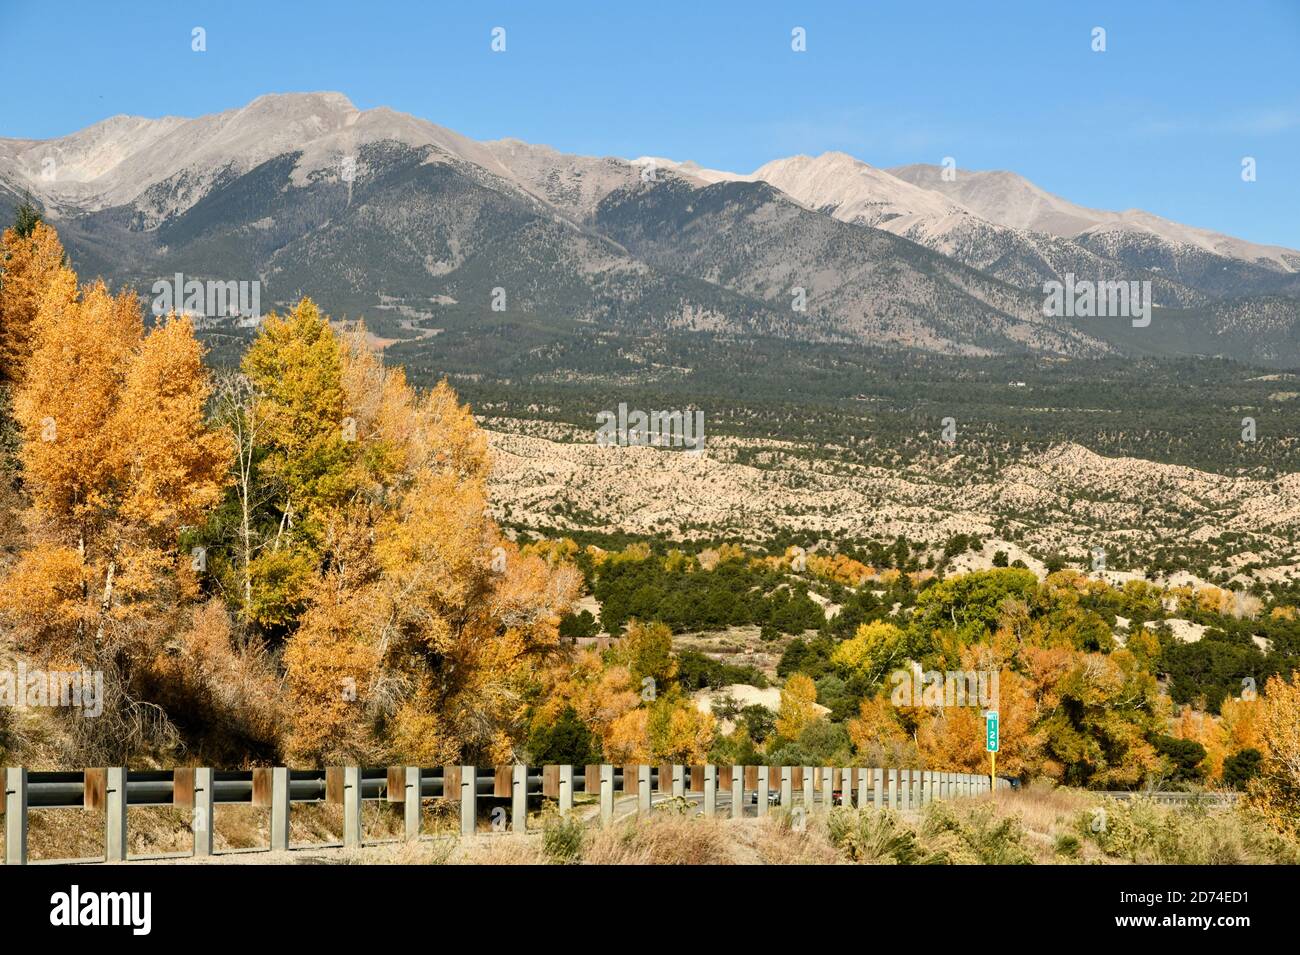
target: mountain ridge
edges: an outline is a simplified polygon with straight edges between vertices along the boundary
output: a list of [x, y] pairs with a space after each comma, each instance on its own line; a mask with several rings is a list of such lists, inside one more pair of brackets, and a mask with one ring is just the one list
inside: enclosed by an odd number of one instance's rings
[[[66, 236], [74, 257], [113, 280], [148, 284], [157, 274], [251, 275], [273, 284], [272, 300], [322, 287], [332, 308], [405, 310], [409, 321], [435, 320], [448, 303], [485, 302], [493, 289], [515, 283], [514, 302], [539, 314], [667, 327], [865, 341], [957, 353], [1007, 349], [1104, 355], [1118, 346], [1109, 331], [1047, 320], [1041, 315], [1042, 284], [1068, 275], [1100, 281], [1150, 281], [1155, 304], [1198, 328], [1173, 337], [1169, 350], [1226, 347], [1229, 356], [1300, 364], [1300, 252], [1262, 246], [1139, 212], [1114, 213], [1077, 206], [1010, 172], [939, 174], [939, 167], [916, 164], [884, 171], [842, 152], [780, 158], [744, 175], [666, 159], [582, 156], [512, 138], [481, 141], [387, 107], [359, 110], [340, 92], [262, 95], [244, 106], [195, 118], [114, 116], [55, 141], [0, 139], [0, 203], [29, 191]], [[701, 219], [689, 198], [728, 183], [770, 186], [742, 218], [728, 220], [705, 202], [716, 226], [745, 231], [753, 248], [765, 247], [767, 271], [784, 273], [780, 290], [717, 235], [693, 249], [672, 247]], [[628, 245], [646, 231], [627, 219], [632, 195], [643, 213], [661, 206], [645, 198], [658, 188], [682, 229]], [[837, 232], [825, 262], [810, 252], [830, 235], [813, 219], [793, 214], [784, 201], [851, 229]], [[1258, 320], [1265, 310], [1272, 337], [1258, 348], [1232, 330]], [[814, 289], [815, 317], [791, 313], [795, 288]], [[513, 252], [539, 263], [534, 275], [549, 275], [549, 290], [510, 264]], [[452, 197], [472, 196], [479, 212], [449, 208]], [[496, 216], [533, 225], [519, 235]], [[447, 176], [421, 174], [425, 166], [446, 167]], [[871, 234], [892, 235], [906, 244], [877, 241]], [[342, 221], [366, 241], [340, 233]], [[940, 260], [983, 273], [978, 279]]]

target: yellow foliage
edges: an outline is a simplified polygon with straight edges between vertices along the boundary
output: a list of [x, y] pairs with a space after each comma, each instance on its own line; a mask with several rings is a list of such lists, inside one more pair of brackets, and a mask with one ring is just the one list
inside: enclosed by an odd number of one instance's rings
[[1207, 779], [1221, 779], [1224, 761], [1229, 754], [1221, 721], [1211, 714], [1193, 710], [1191, 706], [1184, 705], [1176, 717], [1171, 735], [1179, 739], [1196, 742], [1204, 747], [1206, 754], [1203, 764]]
[[14, 228], [6, 229], [0, 237], [0, 357], [0, 381], [19, 382], [24, 376], [25, 366], [32, 349], [36, 317], [50, 281], [57, 273], [69, 271], [64, 268], [65, 253], [54, 229], [42, 222], [37, 224], [29, 236], [23, 238]]
[[[285, 447], [281, 477], [294, 481], [319, 520], [320, 578], [312, 584], [298, 628], [285, 650], [286, 684], [295, 701], [295, 719], [286, 748], [297, 759], [379, 758], [418, 762], [509, 761], [526, 731], [526, 697], [540, 667], [559, 650], [559, 621], [579, 592], [582, 578], [570, 564], [554, 564], [535, 550], [522, 551], [504, 538], [488, 515], [487, 478], [492, 468], [485, 436], [445, 382], [417, 396], [400, 371], [388, 370], [363, 348], [359, 334], [340, 344], [326, 319], [304, 301], [255, 352], [258, 370], [307, 367], [300, 388], [334, 381], [331, 356], [338, 355], [338, 407], [329, 411], [355, 428], [341, 454], [330, 428], [317, 429], [315, 440]], [[304, 454], [338, 470], [331, 483], [305, 478], [296, 471]], [[303, 414], [287, 383], [289, 412], [271, 430], [289, 427]], [[328, 490], [351, 487], [360, 492], [341, 498]]]
[[543, 558], [549, 565], [555, 565], [573, 561], [580, 554], [580, 548], [572, 539], [571, 538], [544, 539], [525, 545], [521, 548], [521, 553], [525, 555], [533, 555]]
[[901, 629], [889, 622], [876, 621], [860, 625], [853, 637], [837, 646], [832, 654], [831, 660], [833, 664], [862, 676], [873, 682], [881, 680], [889, 670], [902, 661], [904, 633]]
[[775, 726], [777, 735], [783, 739], [795, 740], [805, 728], [817, 718], [818, 714], [815, 706], [817, 695], [816, 687], [811, 678], [801, 673], [795, 673], [788, 678], [780, 693], [780, 702]]
[[1223, 738], [1223, 745], [1229, 754], [1236, 753], [1243, 749], [1251, 748], [1260, 750], [1264, 748], [1260, 727], [1260, 715], [1261, 709], [1258, 698], [1251, 700], [1245, 700], [1228, 697], [1221, 705], [1219, 724]]
[[[114, 641], [152, 632], [127, 623], [161, 611], [193, 591], [194, 581], [177, 559], [176, 540], [182, 525], [197, 523], [220, 498], [230, 454], [228, 437], [205, 424], [204, 407], [210, 391], [198, 344], [188, 320], [169, 318], [146, 336], [136, 296], [126, 292], [114, 298], [100, 281], [84, 288], [78, 299], [75, 274], [60, 268], [48, 279], [34, 323], [24, 374], [13, 401], [23, 440], [20, 452], [31, 509], [32, 544], [0, 587], [0, 602], [34, 650], [63, 652], [89, 661]], [[24, 595], [44, 590], [44, 605], [28, 604]]]
[[915, 748], [911, 739], [899, 721], [899, 712], [890, 702], [888, 694], [883, 692], [875, 697], [863, 699], [860, 704], [858, 717], [847, 720], [847, 730], [855, 752], [861, 760], [869, 765], [910, 765], [915, 757]]
[[1300, 672], [1293, 672], [1288, 681], [1277, 675], [1269, 679], [1258, 702], [1258, 729], [1263, 757], [1259, 776], [1250, 782], [1247, 798], [1251, 805], [1262, 812], [1274, 827], [1300, 837], [1300, 718]]
[[866, 581], [876, 576], [875, 569], [843, 554], [828, 555], [810, 554], [807, 558], [807, 567], [810, 572], [820, 577], [834, 581], [848, 587], [859, 587]]
[[650, 738], [650, 753], [655, 760], [683, 764], [704, 763], [714, 739], [716, 720], [711, 713], [703, 712], [688, 699], [671, 697], [662, 697], [651, 707], [647, 728]]

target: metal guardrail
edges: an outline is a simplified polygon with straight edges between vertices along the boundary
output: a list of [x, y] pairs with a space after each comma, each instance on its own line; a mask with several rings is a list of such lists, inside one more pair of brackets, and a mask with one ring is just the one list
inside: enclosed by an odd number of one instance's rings
[[[553, 798], [563, 816], [573, 811], [576, 793], [596, 796], [601, 825], [613, 822], [615, 795], [635, 796], [637, 812], [651, 811], [655, 793], [702, 800], [704, 815], [715, 816], [720, 795], [734, 818], [743, 815], [747, 804], [763, 816], [772, 804], [793, 809], [795, 793], [801, 791], [803, 806], [851, 805], [909, 810], [935, 800], [974, 796], [991, 790], [987, 775], [893, 768], [607, 764], [578, 767], [555, 765], [534, 768], [515, 763], [481, 772], [474, 766], [297, 769], [270, 767], [231, 771], [195, 767], [170, 770], [131, 770], [119, 767], [54, 772], [5, 769], [5, 863], [26, 864], [28, 813], [36, 809], [84, 809], [105, 811], [105, 861], [127, 861], [127, 808], [134, 806], [173, 806], [191, 809], [195, 856], [213, 855], [213, 821], [216, 805], [247, 805], [271, 809], [271, 849], [289, 849], [289, 813], [293, 804], [322, 803], [343, 806], [345, 846], [363, 845], [360, 805], [369, 800], [403, 805], [406, 839], [420, 838], [422, 799], [459, 800], [461, 834], [476, 834], [481, 800], [509, 802], [509, 830], [525, 832], [529, 802]], [[494, 825], [505, 829], [505, 812], [494, 804]], [[1009, 780], [998, 778], [998, 789], [1010, 788]]]

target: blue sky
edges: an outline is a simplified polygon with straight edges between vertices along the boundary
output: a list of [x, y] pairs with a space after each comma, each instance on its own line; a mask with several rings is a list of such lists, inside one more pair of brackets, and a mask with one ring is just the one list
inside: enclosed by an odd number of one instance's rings
[[[338, 90], [360, 107], [390, 105], [478, 138], [516, 137], [575, 152], [626, 156], [657, 154], [745, 172], [777, 156], [840, 149], [880, 167], [954, 156], [960, 169], [1009, 168], [1076, 202], [1103, 208], [1139, 208], [1251, 239], [1300, 248], [1300, 3], [1295, 0], [1147, 0], [1113, 3], [925, 0], [822, 3], [692, 2], [446, 4], [391, 2], [96, 2], [0, 0], [0, 137], [43, 138], [65, 134], [117, 113], [190, 116], [239, 106], [266, 92]], [[1257, 159], [1258, 181], [1244, 184], [1240, 172], [1245, 155]], [[791, 29], [806, 28], [807, 52], [791, 51]], [[1107, 52], [1091, 51], [1091, 30], [1106, 28]], [[191, 29], [206, 29], [207, 52], [191, 51]], [[506, 28], [506, 52], [492, 53], [490, 31]]]

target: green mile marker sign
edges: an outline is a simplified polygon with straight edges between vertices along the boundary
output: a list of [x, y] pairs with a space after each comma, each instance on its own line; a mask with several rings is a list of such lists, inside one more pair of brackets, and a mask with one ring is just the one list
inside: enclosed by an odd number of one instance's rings
[[988, 711], [986, 714], [986, 748], [989, 753], [996, 753], [999, 749], [999, 714], [995, 711]]

